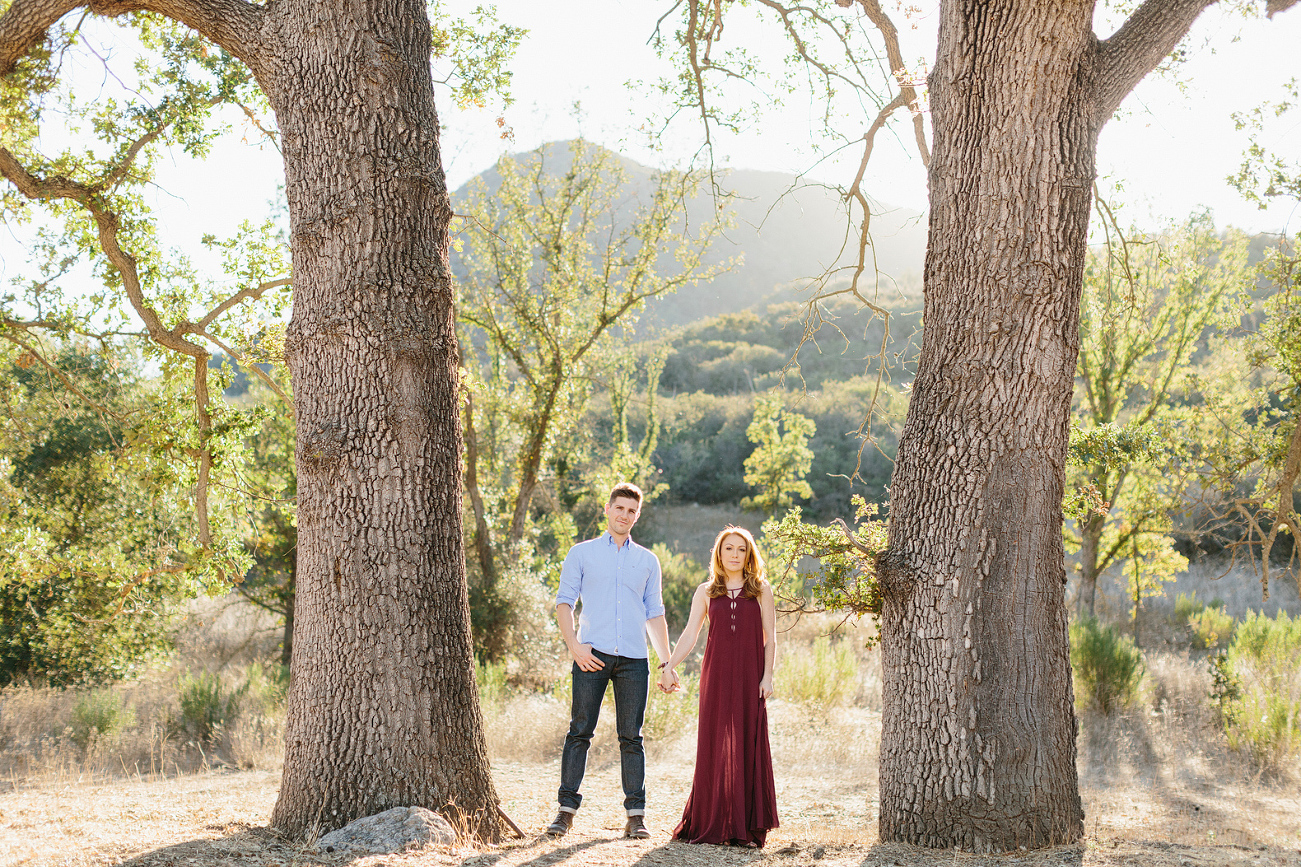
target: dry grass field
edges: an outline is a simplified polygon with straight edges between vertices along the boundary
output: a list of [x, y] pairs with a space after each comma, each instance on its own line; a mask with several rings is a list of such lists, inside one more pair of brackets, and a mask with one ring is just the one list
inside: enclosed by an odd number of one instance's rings
[[135, 710], [135, 727], [109, 738], [74, 741], [71, 728], [60, 729], [76, 701], [75, 694], [15, 687], [0, 693], [0, 865], [136, 865], [140, 867], [191, 867], [195, 865], [455, 865], [466, 867], [688, 867], [707, 864], [836, 865], [846, 867], [965, 865], [1220, 867], [1243, 865], [1301, 865], [1301, 772], [1285, 765], [1263, 768], [1229, 747], [1208, 699], [1210, 676], [1204, 655], [1180, 646], [1177, 633], [1154, 607], [1144, 624], [1146, 672], [1140, 702], [1110, 716], [1083, 715], [1078, 764], [1086, 815], [1086, 837], [1080, 845], [986, 857], [879, 843], [875, 837], [881, 683], [876, 652], [863, 649], [860, 633], [820, 640], [830, 621], [806, 619], [785, 633], [771, 723], [781, 825], [762, 852], [670, 843], [669, 835], [689, 791], [695, 745], [690, 696], [654, 694], [647, 721], [651, 841], [623, 841], [617, 750], [609, 718], [602, 720], [590, 759], [584, 805], [573, 833], [557, 842], [539, 836], [554, 811], [560, 745], [568, 715], [563, 688], [546, 693], [487, 688], [484, 704], [497, 787], [503, 808], [526, 832], [526, 838], [487, 848], [469, 845], [352, 860], [278, 839], [265, 828], [279, 784], [278, 719], [242, 716], [205, 748], [166, 734], [177, 668], [205, 662], [233, 684], [274, 647], [274, 627], [239, 609], [208, 602], [197, 608], [174, 670], [116, 688]]
[[504, 809], [531, 837], [488, 849], [465, 847], [350, 860], [285, 843], [264, 830], [279, 784], [276, 770], [214, 771], [174, 777], [52, 780], [13, 788], [0, 796], [0, 863], [7, 865], [182, 867], [205, 865], [379, 864], [478, 867], [691, 867], [711, 863], [809, 864], [872, 867], [879, 865], [1147, 865], [1173, 867], [1225, 865], [1301, 865], [1301, 799], [1297, 792], [1224, 773], [1222, 778], [1181, 781], [1163, 772], [1100, 784], [1086, 775], [1083, 789], [1088, 835], [1081, 845], [994, 858], [876, 844], [874, 773], [871, 738], [853, 745], [853, 735], [871, 731], [875, 720], [867, 713], [843, 713], [797, 745], [790, 729], [804, 725], [788, 707], [774, 714], [774, 743], [782, 824], [763, 852], [669, 843], [669, 833], [690, 787], [690, 739], [658, 746], [650, 762], [651, 841], [623, 841], [617, 763], [609, 752], [593, 761], [586, 786], [587, 800], [574, 832], [558, 842], [537, 836], [553, 813], [557, 762], [497, 762], [494, 773]]

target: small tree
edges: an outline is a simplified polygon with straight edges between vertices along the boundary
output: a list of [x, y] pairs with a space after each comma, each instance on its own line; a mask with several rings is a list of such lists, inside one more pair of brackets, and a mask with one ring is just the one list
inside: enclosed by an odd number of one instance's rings
[[1106, 245], [1086, 263], [1081, 311], [1081, 345], [1076, 368], [1076, 418], [1079, 428], [1069, 451], [1067, 491], [1090, 489], [1097, 503], [1066, 527], [1066, 546], [1079, 552], [1079, 614], [1094, 616], [1097, 579], [1106, 569], [1129, 558], [1140, 558], [1143, 567], [1128, 566], [1131, 600], [1159, 593], [1165, 582], [1186, 566], [1186, 559], [1173, 550], [1171, 513], [1179, 509], [1192, 465], [1186, 458], [1197, 448], [1185, 438], [1196, 430], [1184, 394], [1192, 388], [1190, 361], [1211, 327], [1227, 324], [1232, 302], [1250, 279], [1246, 263], [1247, 239], [1240, 233], [1218, 234], [1208, 214], [1197, 215], [1173, 231], [1156, 237], [1122, 232], [1112, 210], [1099, 198], [1098, 211]]
[[636, 182], [618, 156], [578, 139], [563, 153], [547, 145], [522, 158], [503, 157], [496, 166], [495, 186], [482, 178], [473, 183], [461, 208], [470, 216], [457, 259], [462, 364], [469, 395], [464, 411], [467, 492], [474, 514], [474, 547], [487, 588], [496, 581], [495, 547], [515, 548], [526, 536], [535, 496], [547, 487], [548, 471], [564, 449], [566, 463], [590, 447], [591, 438], [579, 425], [596, 385], [622, 365], [614, 342], [621, 331], [632, 326], [646, 300], [690, 286], [715, 272], [702, 260], [719, 227], [714, 221], [687, 232], [684, 207], [697, 188], [695, 176], [667, 171]]
[[759, 491], [756, 495], [742, 500], [741, 508], [761, 510], [770, 514], [793, 506], [795, 498], [808, 499], [814, 494], [805, 477], [811, 468], [813, 453], [807, 443], [817, 430], [813, 420], [798, 413], [784, 409], [781, 392], [770, 392], [756, 399], [753, 419], [747, 431], [747, 437], [758, 446], [745, 461], [745, 482]]

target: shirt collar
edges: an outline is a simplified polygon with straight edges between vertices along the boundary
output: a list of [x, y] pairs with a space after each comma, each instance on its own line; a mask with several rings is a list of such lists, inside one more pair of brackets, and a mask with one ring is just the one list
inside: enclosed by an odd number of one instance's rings
[[[614, 547], [616, 551], [621, 549], [620, 547], [616, 547], [612, 535], [608, 530], [602, 534], [602, 538], [609, 547]], [[629, 536], [625, 545], [634, 545], [635, 543], [633, 539]]]

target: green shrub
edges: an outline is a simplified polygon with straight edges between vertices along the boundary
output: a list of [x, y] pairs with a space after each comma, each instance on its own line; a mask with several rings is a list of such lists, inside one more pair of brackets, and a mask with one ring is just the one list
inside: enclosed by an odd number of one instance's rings
[[1091, 617], [1073, 622], [1070, 627], [1071, 662], [1074, 676], [1076, 704], [1081, 708], [1093, 707], [1105, 714], [1130, 704], [1138, 698], [1144, 667], [1141, 653], [1128, 637]]
[[780, 652], [774, 679], [776, 697], [796, 702], [826, 713], [832, 708], [851, 704], [857, 694], [859, 685], [859, 664], [853, 649], [847, 641], [832, 642], [828, 636], [819, 636], [810, 647], [785, 647]]
[[212, 741], [218, 731], [227, 721], [238, 700], [238, 695], [228, 693], [217, 675], [204, 671], [197, 675], [183, 674], [178, 680], [178, 694], [180, 714], [173, 726], [190, 739], [200, 743]]
[[247, 667], [243, 681], [228, 702], [231, 708], [237, 706], [241, 713], [254, 717], [269, 717], [275, 715], [283, 709], [288, 685], [289, 669], [283, 664], [254, 662]]
[[1194, 645], [1202, 649], [1216, 649], [1227, 645], [1232, 637], [1235, 626], [1235, 619], [1223, 611], [1222, 607], [1218, 607], [1212, 604], [1193, 614], [1189, 615], [1186, 621], [1192, 633]]
[[687, 554], [676, 554], [663, 543], [653, 545], [652, 550], [660, 562], [662, 579], [662, 596], [666, 611], [666, 618], [670, 634], [675, 635], [680, 634], [688, 619], [695, 590], [708, 576], [707, 569]]
[[1281, 611], [1273, 619], [1251, 611], [1238, 627], [1227, 651], [1212, 658], [1213, 692], [1230, 746], [1249, 752], [1260, 769], [1273, 772], [1295, 766], [1295, 757], [1301, 756], [1301, 617], [1293, 619]]
[[505, 701], [507, 690], [506, 665], [502, 663], [485, 662], [476, 664], [476, 681], [481, 707], [495, 707], [500, 705]]
[[73, 707], [71, 727], [73, 741], [84, 749], [92, 739], [114, 736], [135, 725], [136, 717], [134, 708], [126, 704], [122, 696], [110, 689], [95, 689], [84, 694]]
[[[1198, 599], [1195, 591], [1189, 594], [1179, 593], [1176, 598], [1174, 609], [1174, 619], [1177, 624], [1183, 624], [1188, 622], [1189, 618], [1198, 614], [1208, 607], [1205, 603]], [[1211, 607], [1222, 607], [1222, 602], [1218, 601], [1211, 603]]]

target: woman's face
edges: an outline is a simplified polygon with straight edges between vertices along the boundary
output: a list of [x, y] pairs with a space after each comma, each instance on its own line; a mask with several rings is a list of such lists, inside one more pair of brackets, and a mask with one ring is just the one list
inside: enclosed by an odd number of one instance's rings
[[720, 546], [720, 559], [726, 574], [731, 575], [741, 574], [748, 556], [748, 547], [745, 539], [739, 535], [731, 534], [724, 538]]

